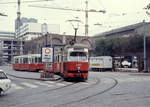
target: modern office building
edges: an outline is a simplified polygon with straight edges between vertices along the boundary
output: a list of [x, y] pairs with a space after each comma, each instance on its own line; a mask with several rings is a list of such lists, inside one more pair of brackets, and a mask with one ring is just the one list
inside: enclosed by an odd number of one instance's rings
[[[38, 23], [38, 20], [33, 18], [22, 18], [20, 21], [20, 29], [18, 29], [18, 23], [19, 25], [17, 18], [15, 21], [15, 32], [16, 38], [21, 38], [21, 39], [26, 41], [34, 39], [38, 37], [42, 36], [43, 31], [46, 30], [46, 32], [47, 32], [51, 33], [56, 34], [60, 33], [60, 25], [54, 24], [45, 24], [47, 23], [42, 24]], [[43, 27], [43, 25], [46, 25], [46, 28]]]
[[[1, 31], [0, 34], [0, 64], [11, 63], [13, 56], [15, 56], [19, 55], [20, 51], [20, 44], [19, 46], [18, 42], [21, 42], [16, 39], [15, 38], [15, 34], [16, 33], [12, 32]], [[24, 42], [23, 43], [24, 45]]]
[[[20, 25], [20, 30], [18, 30], [20, 31], [16, 30], [16, 35], [20, 35], [19, 38], [21, 38], [26, 41], [34, 39], [38, 37], [42, 36], [43, 28], [42, 29], [43, 24], [37, 23], [33, 23], [29, 22], [31, 23], [27, 22], [29, 23], [24, 23], [21, 27]], [[60, 26], [55, 24], [47, 24], [47, 31], [45, 31], [51, 33], [56, 34], [60, 33]]]

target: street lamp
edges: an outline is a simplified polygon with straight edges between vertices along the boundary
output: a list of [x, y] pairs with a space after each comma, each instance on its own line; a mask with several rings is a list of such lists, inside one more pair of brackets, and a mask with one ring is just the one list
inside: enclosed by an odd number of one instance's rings
[[73, 40], [71, 41], [70, 42], [70, 43], [72, 46], [75, 42], [76, 44], [76, 39], [77, 31], [79, 27], [79, 23], [81, 23], [81, 20], [75, 19], [73, 20], [68, 20], [71, 24], [73, 28], [75, 31], [75, 35]]
[[45, 35], [46, 36], [45, 40], [46, 38], [46, 47], [47, 45], [47, 39], [48, 31], [48, 27], [46, 23], [43, 23], [41, 26], [42, 35]]

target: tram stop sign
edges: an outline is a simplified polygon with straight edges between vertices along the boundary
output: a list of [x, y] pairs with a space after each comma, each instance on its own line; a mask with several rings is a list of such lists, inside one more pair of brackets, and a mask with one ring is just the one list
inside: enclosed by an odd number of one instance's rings
[[47, 47], [43, 47], [42, 50], [42, 62], [44, 62], [48, 63], [53, 62], [53, 48]]

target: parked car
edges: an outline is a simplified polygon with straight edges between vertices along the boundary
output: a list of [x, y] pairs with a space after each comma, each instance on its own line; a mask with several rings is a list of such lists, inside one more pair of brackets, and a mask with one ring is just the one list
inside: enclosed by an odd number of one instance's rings
[[11, 87], [11, 81], [1, 69], [0, 72], [0, 95], [1, 93], [1, 92], [5, 92], [6, 91]]
[[122, 62], [122, 66], [126, 68], [129, 68], [131, 66], [131, 62], [125, 60]]

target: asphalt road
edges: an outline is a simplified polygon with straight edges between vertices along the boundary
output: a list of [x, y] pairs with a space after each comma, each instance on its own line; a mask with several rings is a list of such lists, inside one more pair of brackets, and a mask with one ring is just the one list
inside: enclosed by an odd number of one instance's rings
[[[89, 74], [89, 78], [87, 82], [67, 82], [62, 80], [56, 81], [45, 81], [33, 80], [17, 78], [13, 77], [9, 77], [12, 81], [12, 86], [10, 90], [0, 96], [0, 107], [149, 107], [150, 105], [150, 74], [128, 73], [129, 72], [124, 73], [114, 72], [90, 72]], [[3, 69], [3, 67], [0, 68], [1, 69]], [[10, 68], [7, 69], [11, 70]]]

